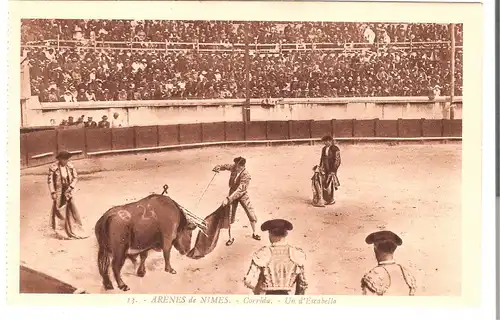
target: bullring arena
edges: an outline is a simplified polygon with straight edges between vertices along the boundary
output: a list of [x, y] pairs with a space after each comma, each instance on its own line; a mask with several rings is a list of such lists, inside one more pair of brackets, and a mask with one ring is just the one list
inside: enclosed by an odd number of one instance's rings
[[[88, 230], [92, 229], [99, 216], [112, 206], [137, 200], [153, 192], [160, 193], [165, 182], [170, 186], [169, 194], [185, 207], [192, 208], [213, 174], [211, 170], [214, 165], [229, 162], [236, 156], [243, 155], [249, 160], [247, 166], [253, 177], [250, 193], [260, 221], [280, 217], [289, 219], [295, 226], [289, 237], [291, 243], [304, 248], [308, 256], [307, 274], [310, 285], [307, 294], [360, 295], [360, 277], [375, 264], [372, 248], [363, 242], [367, 234], [378, 229], [388, 228], [400, 234], [404, 242], [396, 254], [398, 261], [406, 264], [414, 273], [419, 285], [417, 295], [461, 295], [461, 143], [372, 144], [340, 144], [343, 161], [339, 174], [341, 184], [335, 205], [325, 208], [311, 207], [311, 167], [317, 163], [320, 146], [307, 145], [214, 147], [141, 154], [131, 154], [75, 160], [80, 176], [77, 190], [78, 204]], [[252, 253], [268, 243], [266, 234], [260, 242], [251, 239], [248, 220], [240, 207], [233, 229], [236, 240], [231, 248], [224, 245], [227, 234], [223, 233], [216, 249], [202, 260], [192, 260], [173, 251], [172, 264], [179, 274], [165, 274], [162, 254], [154, 251], [147, 260], [147, 274], [143, 279], [135, 276], [132, 262], [127, 261], [122, 272], [125, 282], [132, 288], [128, 293], [215, 294], [249, 294], [242, 281]], [[87, 239], [62, 241], [54, 238], [49, 227], [49, 210], [51, 204], [46, 182], [47, 166], [23, 169], [21, 176], [21, 262], [91, 293], [104, 293], [96, 263], [97, 247], [94, 235]], [[195, 213], [204, 218], [217, 208], [227, 192], [228, 175], [220, 172], [208, 189]], [[116, 289], [107, 293], [122, 293]]]
[[[117, 289], [105, 292], [97, 266], [97, 245], [93, 230], [97, 220], [111, 207], [141, 199], [152, 193], [161, 193], [166, 183], [171, 197], [202, 219], [217, 209], [228, 193], [228, 172], [218, 173], [197, 206], [198, 200], [213, 175], [212, 169], [219, 164], [230, 163], [236, 156], [245, 156], [252, 179], [249, 194], [260, 223], [273, 218], [285, 218], [295, 225], [288, 241], [306, 251], [307, 294], [361, 295], [360, 278], [376, 264], [372, 246], [365, 244], [365, 237], [373, 231], [388, 229], [400, 235], [404, 243], [396, 252], [396, 260], [411, 270], [417, 280], [417, 295], [461, 295], [461, 174], [463, 25], [459, 24], [413, 23], [207, 21], [27, 19], [21, 23], [21, 146], [20, 263], [90, 293], [123, 293]], [[248, 219], [240, 207], [232, 231], [236, 242], [227, 248], [227, 230], [223, 230], [217, 248], [207, 256], [195, 261], [172, 250], [171, 264], [178, 274], [165, 273], [163, 253], [152, 251], [146, 262], [147, 276], [139, 278], [131, 261], [127, 260], [121, 274], [131, 293], [194, 294], [251, 294], [242, 283], [254, 251], [269, 243], [266, 233], [259, 242], [252, 239]], [[55, 239], [49, 220], [51, 200], [47, 184], [48, 166], [62, 150], [68, 151], [80, 176], [74, 198], [90, 238], [77, 240]], [[321, 147], [316, 142], [325, 135], [333, 136], [341, 149], [342, 164], [337, 175], [341, 182], [334, 206], [312, 207], [311, 169], [318, 164]], [[37, 292], [37, 280], [26, 280], [23, 288]], [[68, 286], [57, 293], [73, 292]]]

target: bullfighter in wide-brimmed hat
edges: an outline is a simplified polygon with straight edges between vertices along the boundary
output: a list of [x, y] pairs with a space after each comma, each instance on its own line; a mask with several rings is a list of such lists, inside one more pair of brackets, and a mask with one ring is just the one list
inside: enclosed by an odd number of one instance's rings
[[66, 151], [62, 151], [56, 155], [57, 161], [49, 166], [48, 179], [48, 185], [52, 200], [51, 221], [51, 225], [57, 236], [67, 239], [81, 239], [85, 238], [82, 222], [75, 203], [74, 192], [78, 179], [78, 174], [73, 164], [69, 160], [72, 154]]
[[335, 190], [337, 190], [340, 184], [337, 174], [338, 169], [341, 163], [340, 149], [335, 145], [332, 136], [326, 136], [321, 139], [324, 144], [321, 154], [319, 165], [313, 167], [314, 173], [312, 179], [313, 201], [313, 206], [320, 207], [324, 207], [325, 205], [331, 205], [335, 203]]
[[260, 249], [254, 253], [249, 270], [244, 278], [245, 287], [251, 288], [254, 294], [277, 295], [304, 295], [308, 285], [305, 275], [305, 269], [304, 264], [306, 260], [306, 256], [303, 250], [297, 247], [289, 245], [286, 240], [289, 231], [293, 229], [292, 223], [284, 219], [273, 219], [263, 223], [261, 227], [261, 231], [268, 231], [271, 244]]
[[409, 270], [404, 267], [400, 264], [396, 263], [394, 259], [394, 253], [398, 246], [401, 246], [403, 242], [401, 238], [393, 232], [388, 230], [384, 230], [371, 233], [366, 237], [365, 242], [374, 246], [374, 251], [378, 264], [364, 275], [361, 280], [361, 286], [363, 295], [376, 295], [380, 296], [387, 295], [395, 296], [414, 295], [416, 288], [416, 282], [414, 277]]

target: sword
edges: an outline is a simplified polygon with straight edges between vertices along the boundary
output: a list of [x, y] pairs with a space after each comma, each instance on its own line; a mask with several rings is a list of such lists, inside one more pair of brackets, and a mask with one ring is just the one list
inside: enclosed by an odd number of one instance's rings
[[215, 172], [212, 178], [204, 190], [199, 198], [197, 203], [195, 207], [195, 209], [197, 208], [201, 200], [211, 184], [218, 172]]

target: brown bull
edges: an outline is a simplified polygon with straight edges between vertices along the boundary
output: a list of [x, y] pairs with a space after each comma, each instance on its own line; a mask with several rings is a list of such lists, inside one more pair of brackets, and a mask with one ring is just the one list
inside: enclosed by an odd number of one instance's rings
[[180, 254], [184, 255], [190, 250], [192, 233], [196, 226], [188, 222], [181, 208], [168, 196], [153, 194], [136, 202], [114, 207], [108, 210], [96, 223], [95, 232], [99, 247], [98, 256], [98, 267], [105, 289], [109, 290], [114, 289], [108, 271], [111, 257], [112, 270], [119, 289], [126, 291], [130, 288], [122, 281], [120, 273], [127, 257], [135, 262], [139, 254], [141, 260], [137, 272], [138, 277], [144, 277], [146, 272], [145, 263], [149, 249], [162, 250], [165, 262], [165, 271], [173, 274], [177, 273], [170, 264], [170, 254], [172, 245], [178, 250]]

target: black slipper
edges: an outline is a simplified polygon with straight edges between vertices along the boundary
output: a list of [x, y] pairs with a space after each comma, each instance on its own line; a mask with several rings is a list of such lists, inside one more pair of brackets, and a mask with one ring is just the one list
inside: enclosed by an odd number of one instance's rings
[[261, 237], [259, 235], [254, 234], [253, 233], [252, 238], [256, 240], [261, 240]]
[[234, 240], [234, 238], [229, 239], [226, 243], [226, 246], [229, 246], [233, 244]]

